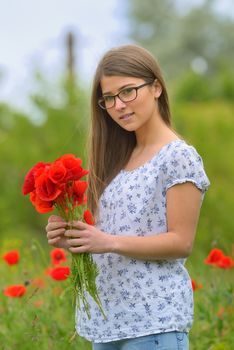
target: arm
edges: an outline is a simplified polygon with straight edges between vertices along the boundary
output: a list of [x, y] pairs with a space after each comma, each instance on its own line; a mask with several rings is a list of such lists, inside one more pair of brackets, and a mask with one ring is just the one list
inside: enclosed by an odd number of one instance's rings
[[81, 222], [74, 223], [74, 228], [78, 229], [66, 231], [65, 235], [73, 238], [68, 241], [71, 247], [70, 250], [77, 253], [86, 251], [93, 253], [101, 253], [112, 252], [138, 259], [147, 260], [172, 259], [187, 257], [191, 253], [201, 206], [202, 193], [197, 187], [190, 182], [171, 187], [167, 192], [167, 216], [168, 232], [160, 234], [145, 237], [115, 236], [107, 234], [93, 227]]
[[126, 255], [140, 259], [149, 259], [153, 260], [164, 259], [170, 259], [183, 258], [189, 256], [192, 250], [193, 243], [195, 236], [196, 230], [201, 204], [201, 191], [196, 188], [192, 183], [186, 183], [171, 187], [167, 192], [167, 218], [168, 232], [151, 236], [143, 237], [134, 237], [114, 236], [114, 252], [121, 254]]

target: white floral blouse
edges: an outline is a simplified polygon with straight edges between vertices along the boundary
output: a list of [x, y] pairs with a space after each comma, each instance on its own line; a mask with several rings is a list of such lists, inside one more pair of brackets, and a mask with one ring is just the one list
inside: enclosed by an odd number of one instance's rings
[[[104, 319], [94, 301], [89, 296], [89, 302], [91, 309], [91, 319], [89, 320], [83, 311], [76, 312], [76, 326], [78, 334], [93, 342], [106, 342], [176, 330], [189, 332], [193, 321], [193, 294], [190, 277], [184, 265], [186, 259], [163, 260], [153, 261], [143, 261], [111, 253], [106, 254], [94, 254], [93, 257], [99, 268], [99, 275], [97, 279], [98, 291], [107, 320]], [[203, 167], [202, 159], [193, 146], [188, 145], [184, 140], [175, 140], [163, 146], [155, 156], [143, 165], [131, 171], [122, 170], [107, 187], [100, 198], [100, 210], [97, 225], [103, 231], [113, 235], [146, 236], [167, 232], [166, 207], [166, 191], [172, 186], [186, 182], [191, 182], [203, 192], [202, 199], [210, 184]]]

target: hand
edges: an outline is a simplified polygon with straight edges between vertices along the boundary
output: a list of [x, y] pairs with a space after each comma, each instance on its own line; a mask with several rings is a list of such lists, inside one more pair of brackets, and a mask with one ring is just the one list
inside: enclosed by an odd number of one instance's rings
[[69, 246], [68, 250], [74, 253], [82, 253], [86, 252], [91, 253], [106, 253], [111, 251], [112, 244], [112, 240], [113, 236], [102, 231], [93, 226], [80, 221], [76, 221], [71, 224], [72, 229], [66, 230], [64, 235], [68, 238], [67, 242]]
[[67, 249], [71, 246], [69, 245], [68, 244], [67, 239], [64, 235], [67, 225], [67, 224], [64, 219], [59, 216], [58, 216], [53, 215], [49, 217], [47, 227], [46, 225], [46, 230], [47, 234], [48, 244], [58, 248], [62, 248]]

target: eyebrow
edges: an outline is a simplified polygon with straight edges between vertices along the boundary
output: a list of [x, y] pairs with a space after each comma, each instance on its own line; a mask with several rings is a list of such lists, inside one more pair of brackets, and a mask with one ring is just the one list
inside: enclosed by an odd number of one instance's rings
[[[130, 84], [126, 84], [122, 86], [117, 90], [118, 92], [125, 88], [126, 87], [128, 87], [134, 85], [134, 83], [128, 83]], [[109, 92], [105, 92], [101, 95], [105, 96], [103, 95], [115, 95], [113, 93], [108, 91]]]

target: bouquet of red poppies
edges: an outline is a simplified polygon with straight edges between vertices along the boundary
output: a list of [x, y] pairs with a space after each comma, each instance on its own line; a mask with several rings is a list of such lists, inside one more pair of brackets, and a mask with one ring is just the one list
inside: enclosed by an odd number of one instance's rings
[[[76, 157], [72, 154], [65, 154], [51, 163], [46, 163], [40, 162], [33, 166], [26, 175], [23, 186], [22, 191], [24, 195], [29, 194], [31, 203], [39, 213], [46, 213], [57, 209], [60, 216], [64, 218], [68, 225], [68, 229], [72, 227], [68, 224], [74, 221], [83, 219], [89, 224], [95, 224], [90, 211], [83, 209], [86, 202], [86, 197], [85, 192], [87, 189], [87, 182], [80, 179], [89, 172], [82, 168], [82, 160]], [[76, 254], [72, 253], [71, 273], [70, 278], [72, 282], [72, 287], [77, 303], [78, 310], [82, 300], [86, 313], [90, 319], [89, 305], [86, 296], [87, 291], [91, 295], [99, 307], [103, 315], [105, 316], [101, 306], [100, 299], [98, 295], [95, 281], [98, 274], [97, 266], [94, 262], [91, 254], [87, 253]]]

